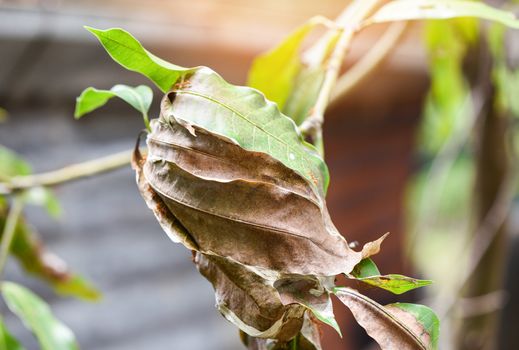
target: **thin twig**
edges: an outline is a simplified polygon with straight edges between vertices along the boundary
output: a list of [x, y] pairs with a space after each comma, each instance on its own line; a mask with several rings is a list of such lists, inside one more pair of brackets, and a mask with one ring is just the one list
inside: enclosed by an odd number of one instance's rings
[[53, 186], [67, 182], [94, 175], [114, 170], [130, 164], [132, 151], [124, 151], [112, 155], [76, 164], [70, 165], [60, 169], [44, 173], [26, 176], [14, 177], [8, 182], [0, 183], [0, 194], [9, 194], [21, 190], [39, 186]]
[[339, 74], [345, 56], [350, 46], [353, 36], [357, 29], [357, 27], [381, 1], [379, 0], [355, 0], [348, 8], [341, 20], [344, 23], [338, 23], [342, 28], [342, 32], [339, 37], [336, 45], [326, 66], [326, 71], [322, 86], [315, 105], [310, 116], [304, 121], [300, 127], [302, 133], [319, 140], [322, 136], [322, 126], [324, 119], [324, 114], [330, 100], [331, 95]]
[[342, 99], [379, 67], [379, 66], [392, 51], [403, 35], [408, 26], [408, 22], [396, 22], [389, 26], [382, 36], [366, 54], [341, 76], [338, 79], [335, 87], [333, 91], [329, 105], [333, 105]]
[[16, 230], [16, 226], [23, 209], [24, 203], [23, 194], [14, 196], [12, 204], [9, 210], [3, 231], [0, 243], [0, 281], [2, 276], [5, 265], [9, 254], [9, 250]]

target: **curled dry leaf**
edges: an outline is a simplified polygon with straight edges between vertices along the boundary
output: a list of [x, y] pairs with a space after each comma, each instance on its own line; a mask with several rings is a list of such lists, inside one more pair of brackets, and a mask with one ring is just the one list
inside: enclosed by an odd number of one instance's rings
[[[144, 157], [136, 146], [133, 163], [140, 192], [162, 227], [173, 241], [181, 243], [195, 252], [195, 262], [200, 271], [215, 287], [218, 309], [225, 317], [251, 336], [286, 341], [295, 336], [301, 329], [306, 308], [310, 309], [322, 320], [333, 325], [334, 321], [328, 294], [321, 282], [325, 277], [350, 272], [363, 257], [376, 253], [383, 238], [367, 246], [360, 252], [353, 251], [331, 222], [324, 200], [306, 178], [268, 154], [246, 150], [228, 138], [175, 118], [176, 95], [168, 94], [164, 99], [160, 118], [151, 122], [152, 131], [147, 138], [148, 154]], [[320, 299], [309, 293], [294, 295], [286, 285], [294, 286], [308, 280], [313, 290], [321, 291]], [[195, 108], [192, 113], [203, 113]], [[187, 108], [182, 101], [182, 110]]]
[[[175, 115], [174, 100], [172, 106], [166, 96], [166, 105], [160, 120], [152, 122], [152, 131], [148, 138], [148, 156], [138, 168], [141, 192], [161, 223], [174, 239], [183, 243], [189, 248], [207, 254], [230, 258], [242, 264], [270, 271], [275, 274], [289, 274], [330, 276], [350, 272], [364, 255], [350, 249], [346, 241], [338, 232], [331, 221], [323, 200], [318, 196], [305, 178], [272, 157], [264, 153], [248, 151], [235, 144], [230, 140], [194, 125], [188, 128], [163, 115]], [[175, 222], [175, 230], [170, 227]]]

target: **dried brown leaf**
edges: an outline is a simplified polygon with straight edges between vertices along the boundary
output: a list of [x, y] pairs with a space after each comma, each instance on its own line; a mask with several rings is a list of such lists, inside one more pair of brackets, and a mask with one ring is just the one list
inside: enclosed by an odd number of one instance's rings
[[223, 138], [196, 127], [196, 137], [184, 127], [174, 122], [167, 123], [162, 120], [152, 123], [152, 132], [148, 137], [149, 154], [141, 169], [137, 167], [141, 192], [165, 229], [171, 234], [171, 221], [184, 228], [172, 236], [183, 242], [189, 241], [189, 248], [198, 250], [206, 254], [228, 257], [244, 265], [253, 266], [286, 274], [332, 276], [350, 272], [362, 257], [362, 253], [351, 250], [346, 241], [338, 232], [331, 221], [323, 200], [317, 197], [305, 179], [292, 170], [266, 154], [248, 151]]
[[195, 253], [195, 262], [201, 274], [211, 282], [215, 290], [217, 309], [230, 321], [239, 326], [241, 330], [254, 337], [277, 339], [284, 341], [288, 341], [298, 334], [303, 324], [303, 315], [306, 308], [294, 303], [284, 304], [277, 291], [268, 280], [254, 272], [251, 268], [221, 257], [207, 255]]
[[335, 293], [339, 300], [343, 303], [350, 309], [356, 320], [377, 343], [381, 346], [382, 350], [413, 350], [420, 349], [427, 350], [431, 349], [431, 342], [430, 337], [422, 325], [413, 315], [393, 306], [384, 307], [367, 297], [350, 288], [336, 288]]
[[[365, 246], [362, 252], [353, 251], [331, 222], [324, 199], [318, 195], [306, 178], [265, 153], [246, 150], [225, 137], [210, 132], [198, 126], [179, 124], [174, 119], [162, 117], [151, 122], [152, 131], [147, 137], [148, 153], [145, 158], [136, 146], [133, 162], [141, 194], [170, 238], [195, 252], [195, 262], [201, 273], [213, 284], [218, 308], [223, 315], [251, 337], [279, 340], [280, 344], [291, 339], [299, 333], [303, 325], [305, 310], [310, 309], [324, 322], [336, 326], [329, 296], [322, 282], [340, 273], [349, 273], [363, 257], [377, 252], [383, 238]], [[307, 344], [316, 343], [315, 338]]]

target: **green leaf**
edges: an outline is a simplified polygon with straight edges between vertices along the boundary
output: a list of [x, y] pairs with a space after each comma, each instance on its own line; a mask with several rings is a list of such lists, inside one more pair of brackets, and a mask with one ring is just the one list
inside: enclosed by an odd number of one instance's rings
[[0, 349], [3, 350], [24, 350], [24, 348], [9, 332], [5, 325], [5, 324], [1, 318], [0, 319]]
[[307, 22], [298, 28], [293, 32], [281, 43], [270, 51], [257, 57], [254, 61], [249, 72], [248, 81], [247, 85], [262, 91], [269, 100], [277, 103], [279, 109], [283, 110], [286, 102], [295, 86], [295, 80], [303, 65], [300, 59], [300, 52], [303, 41], [311, 31], [319, 23], [315, 19]]
[[432, 281], [428, 280], [420, 280], [397, 274], [389, 274], [387, 275], [380, 275], [367, 277], [357, 278], [356, 279], [363, 282], [368, 284], [391, 292], [395, 294], [402, 294], [411, 290], [429, 285], [433, 283]]
[[330, 326], [338, 333], [340, 337], [342, 337], [342, 333], [340, 328], [336, 320], [335, 316], [333, 312], [333, 306], [330, 299], [327, 299], [330, 301], [327, 303], [318, 305], [306, 303], [302, 300], [299, 301], [301, 305], [302, 305], [309, 309], [318, 320]]
[[32, 171], [30, 164], [24, 160], [14, 152], [5, 147], [0, 145], [0, 178], [8, 178], [16, 176], [22, 176], [29, 175]]
[[498, 22], [510, 27], [519, 29], [519, 22], [513, 13], [497, 9], [480, 2], [466, 1], [424, 0], [396, 0], [388, 3], [382, 7], [370, 18], [365, 23], [365, 25], [384, 22], [414, 20], [433, 19], [445, 19], [463, 17], [473, 17]]
[[55, 196], [53, 191], [47, 188], [43, 187], [34, 187], [27, 191], [24, 198], [27, 203], [44, 207], [47, 211], [50, 216], [54, 218], [60, 217], [62, 210], [59, 201]]
[[228, 83], [212, 70], [208, 68], [199, 68], [177, 89], [172, 90], [171, 99], [174, 95], [174, 102], [169, 107], [165, 104], [164, 118], [171, 118], [188, 127], [197, 126], [232, 140], [246, 150], [260, 152], [268, 154], [303, 176], [321, 196], [326, 191], [329, 180], [328, 170], [323, 160], [312, 145], [304, 142], [294, 122], [280, 112], [275, 104], [265, 99], [263, 95], [253, 88], [235, 86]]
[[376, 265], [371, 258], [365, 258], [358, 264], [355, 267], [351, 273], [354, 277], [358, 278], [362, 278], [367, 277], [380, 275], [380, 273]]
[[106, 104], [108, 100], [114, 97], [118, 97], [125, 101], [141, 113], [147, 128], [149, 129], [148, 112], [152, 102], [153, 96], [152, 90], [148, 86], [140, 85], [135, 88], [120, 84], [115, 86], [108, 90], [100, 90], [90, 87], [84, 90], [76, 100], [75, 118], [78, 119], [84, 115]]
[[302, 279], [292, 279], [288, 278], [284, 280], [278, 280], [274, 284], [284, 304], [288, 305], [296, 303], [306, 307], [319, 320], [335, 329], [342, 338], [342, 333], [334, 315], [332, 302], [329, 291], [322, 287], [322, 283], [331, 283], [333, 286], [333, 278], [328, 281], [324, 280]]
[[92, 87], [89, 87], [82, 92], [79, 97], [76, 98], [76, 105], [74, 115], [76, 119], [78, 119], [89, 112], [93, 111], [106, 104], [108, 100], [116, 96], [114, 93], [108, 90], [99, 90]]
[[113, 28], [105, 30], [101, 30], [86, 26], [85, 28], [95, 36], [114, 60], [126, 69], [140, 73], [147, 77], [152, 81], [164, 92], [168, 91], [172, 86], [176, 82], [183, 76], [184, 76], [193, 70], [174, 65], [157, 57], [142, 47], [142, 46], [130, 33], [118, 28]]
[[22, 320], [27, 328], [31, 330], [36, 337], [40, 345], [42, 350], [78, 350], [79, 348], [72, 331], [62, 323], [54, 317], [48, 305], [40, 298], [24, 287], [11, 282], [4, 282], [1, 287], [3, 296], [8, 308]]
[[369, 258], [367, 258], [362, 260], [359, 264], [358, 263], [348, 277], [361, 281], [365, 283], [391, 292], [395, 294], [401, 294], [414, 289], [432, 284], [432, 281], [428, 280], [420, 280], [397, 274], [381, 275], [375, 263]]
[[393, 303], [395, 304], [386, 305], [386, 307], [393, 307], [398, 308], [414, 316], [418, 322], [422, 325], [425, 330], [429, 335], [431, 340], [432, 349], [438, 349], [438, 344], [440, 332], [440, 323], [439, 319], [432, 309], [426, 306], [418, 304], [402, 303]]

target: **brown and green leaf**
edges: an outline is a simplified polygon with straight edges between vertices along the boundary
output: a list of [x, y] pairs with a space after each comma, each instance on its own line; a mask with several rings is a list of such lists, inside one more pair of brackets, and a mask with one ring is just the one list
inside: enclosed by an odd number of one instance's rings
[[385, 306], [379, 304], [367, 297], [350, 288], [335, 288], [334, 292], [341, 302], [347, 306], [351, 311], [356, 320], [366, 331], [380, 346], [382, 350], [414, 350], [418, 349], [429, 350], [436, 350], [439, 333], [439, 322], [437, 316], [428, 308], [422, 305], [408, 304], [392, 304]]

